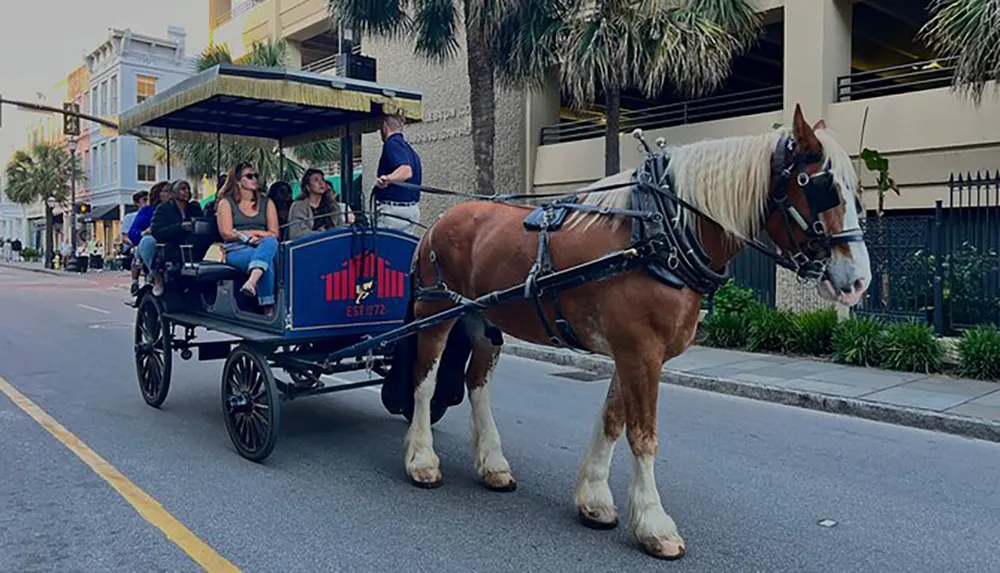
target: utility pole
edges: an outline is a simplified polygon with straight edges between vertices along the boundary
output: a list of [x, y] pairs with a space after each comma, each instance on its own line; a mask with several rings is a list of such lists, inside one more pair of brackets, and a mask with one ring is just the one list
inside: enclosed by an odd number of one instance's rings
[[77, 227], [76, 180], [77, 176], [76, 167], [77, 138], [80, 134], [79, 106], [74, 102], [64, 102], [63, 107], [68, 113], [64, 115], [64, 133], [67, 138], [70, 151], [71, 163], [71, 212], [70, 216], [71, 250], [70, 260], [77, 264], [76, 260], [77, 244]]

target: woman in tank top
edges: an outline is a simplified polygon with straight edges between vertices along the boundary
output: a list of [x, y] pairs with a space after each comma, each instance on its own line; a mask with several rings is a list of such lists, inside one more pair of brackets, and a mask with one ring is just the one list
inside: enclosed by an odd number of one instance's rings
[[216, 212], [219, 233], [225, 242], [226, 263], [248, 273], [250, 277], [239, 290], [247, 296], [256, 296], [260, 305], [264, 307], [268, 315], [272, 314], [275, 301], [275, 275], [274, 264], [278, 248], [279, 226], [277, 210], [273, 202], [263, 193], [258, 190], [258, 174], [251, 164], [242, 162], [227, 174], [226, 183], [217, 195]]

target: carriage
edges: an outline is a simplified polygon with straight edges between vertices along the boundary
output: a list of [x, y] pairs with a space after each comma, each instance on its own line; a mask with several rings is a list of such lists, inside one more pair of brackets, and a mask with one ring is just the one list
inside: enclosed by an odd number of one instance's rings
[[[246, 274], [220, 260], [194, 260], [191, 245], [181, 246], [181, 261], [163, 264], [164, 293], [154, 297], [150, 284], [142, 287], [129, 304], [136, 309], [133, 350], [141, 396], [151, 407], [159, 407], [169, 394], [174, 353], [184, 360], [224, 360], [221, 389], [225, 426], [239, 455], [260, 462], [271, 454], [278, 435], [283, 401], [382, 384], [382, 402], [392, 414], [412, 415], [412, 387], [407, 391], [411, 347], [394, 339], [373, 344], [370, 340], [412, 322], [410, 267], [418, 237], [376, 224], [356, 224], [282, 242], [276, 260], [276, 306], [271, 316], [261, 313], [254, 300], [239, 292]], [[421, 119], [421, 93], [360, 80], [295, 71], [223, 64], [195, 75], [129, 110], [121, 117], [121, 132], [165, 138], [169, 165], [171, 139], [207, 140], [206, 134], [220, 144], [221, 134], [273, 140], [280, 146], [375, 131], [386, 113], [396, 113], [416, 122]], [[435, 402], [434, 421], [463, 399], [462, 356], [469, 357], [456, 333], [457, 342], [448, 352], [453, 369], [443, 368], [441, 388]], [[193, 237], [218, 237], [214, 216], [194, 220]], [[331, 381], [327, 375], [366, 369], [369, 380], [349, 383]], [[198, 328], [218, 335], [206, 340]], [[342, 188], [342, 199], [351, 190]]]

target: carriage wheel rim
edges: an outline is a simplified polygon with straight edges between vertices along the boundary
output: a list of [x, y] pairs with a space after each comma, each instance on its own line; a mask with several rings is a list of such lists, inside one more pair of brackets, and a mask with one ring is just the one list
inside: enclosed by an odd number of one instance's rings
[[153, 303], [146, 303], [142, 308], [138, 322], [139, 335], [141, 348], [137, 349], [140, 380], [140, 388], [146, 396], [152, 398], [156, 396], [162, 387], [165, 368], [163, 330], [159, 311]]
[[265, 374], [250, 353], [241, 353], [233, 362], [227, 373], [225, 403], [233, 434], [244, 451], [254, 454], [265, 446], [273, 424], [272, 408], [273, 404]]

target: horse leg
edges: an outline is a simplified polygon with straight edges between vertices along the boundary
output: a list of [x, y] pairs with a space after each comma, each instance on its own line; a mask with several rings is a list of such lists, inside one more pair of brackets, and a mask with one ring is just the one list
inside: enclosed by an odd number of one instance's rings
[[486, 488], [493, 491], [508, 492], [516, 490], [516, 482], [512, 474], [509, 464], [502, 451], [501, 440], [493, 415], [489, 398], [489, 382], [501, 352], [501, 346], [495, 346], [485, 333], [484, 323], [480, 320], [471, 325], [472, 353], [466, 373], [465, 380], [471, 406], [471, 431], [475, 468]]
[[628, 527], [631, 537], [641, 544], [646, 553], [658, 558], [671, 560], [683, 557], [685, 550], [684, 542], [673, 519], [663, 509], [655, 480], [654, 469], [658, 445], [657, 428], [657, 417], [659, 374], [663, 363], [659, 359], [663, 352], [637, 345], [624, 352], [615, 353], [615, 360], [622, 384], [622, 397], [626, 418], [626, 432], [633, 456], [628, 505]]
[[574, 498], [580, 521], [586, 526], [593, 529], [604, 530], [614, 529], [618, 524], [618, 515], [608, 481], [614, 448], [625, 426], [625, 413], [621, 395], [621, 381], [617, 371], [612, 378], [603, 407], [595, 425], [590, 444], [579, 470]]
[[414, 409], [411, 422], [405, 440], [406, 456], [405, 461], [407, 473], [415, 485], [428, 488], [440, 486], [444, 481], [439, 466], [440, 461], [433, 448], [430, 405], [435, 390], [438, 366], [454, 319], [419, 331], [417, 335], [417, 355], [414, 367]]

